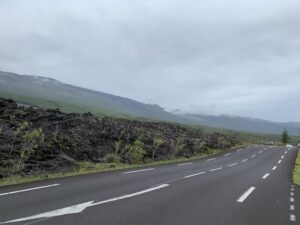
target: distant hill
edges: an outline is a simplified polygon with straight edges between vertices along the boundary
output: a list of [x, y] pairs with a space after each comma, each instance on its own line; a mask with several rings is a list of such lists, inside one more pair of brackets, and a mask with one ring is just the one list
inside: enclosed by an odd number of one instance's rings
[[120, 117], [141, 117], [156, 120], [161, 120], [177, 122], [185, 122], [184, 119], [168, 112], [164, 111], [164, 109], [157, 105], [146, 104], [133, 100], [96, 91], [86, 89], [66, 84], [63, 83], [54, 79], [37, 76], [19, 75], [14, 73], [4, 72], [0, 72], [0, 97], [10, 98], [20, 103], [33, 106], [53, 108], [60, 108], [67, 112], [90, 112], [98, 114], [114, 115]]
[[223, 115], [217, 116], [197, 114], [176, 114], [191, 122], [205, 126], [217, 128], [221, 128], [237, 130], [244, 131], [256, 132], [272, 134], [281, 134], [286, 127], [290, 135], [299, 135], [300, 129], [300, 123], [294, 122], [282, 123], [269, 121], [260, 119], [232, 116]]
[[171, 113], [166, 111], [158, 105], [145, 104], [134, 100], [105, 93], [91, 90], [66, 84], [51, 78], [42, 77], [38, 76], [20, 75], [13, 73], [0, 71], [0, 97], [10, 98], [20, 103], [37, 107], [50, 108], [59, 108], [67, 112], [76, 112], [80, 113], [87, 112], [91, 112], [97, 114], [137, 119], [137, 118], [166, 121], [194, 125], [198, 125], [216, 128], [220, 128], [237, 130], [273, 134], [281, 134], [285, 126], [291, 135], [299, 135], [300, 123], [280, 123], [257, 119], [240, 117], [187, 114]]

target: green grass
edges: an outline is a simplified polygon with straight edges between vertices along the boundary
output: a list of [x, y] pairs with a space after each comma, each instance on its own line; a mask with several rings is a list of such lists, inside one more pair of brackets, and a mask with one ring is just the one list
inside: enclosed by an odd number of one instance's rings
[[[157, 165], [170, 164], [182, 162], [194, 160], [198, 160], [207, 157], [209, 157], [222, 152], [222, 150], [218, 149], [211, 149], [209, 154], [202, 154], [196, 155], [192, 157], [186, 158], [186, 157], [170, 159], [168, 160], [154, 161], [142, 164], [136, 164], [132, 165], [119, 163], [118, 164], [114, 163], [102, 163], [80, 162], [80, 166], [79, 169], [75, 171], [67, 173], [58, 173], [42, 175], [22, 176], [16, 176], [7, 178], [0, 180], [0, 187], [3, 186], [14, 185], [19, 184], [39, 181], [52, 179], [57, 178], [73, 176], [102, 172], [125, 169], [145, 167], [146, 166], [153, 166]], [[242, 147], [242, 146], [237, 146], [234, 148]]]
[[295, 167], [293, 173], [293, 182], [298, 185], [300, 185], [300, 152], [299, 150], [298, 155], [295, 163]]

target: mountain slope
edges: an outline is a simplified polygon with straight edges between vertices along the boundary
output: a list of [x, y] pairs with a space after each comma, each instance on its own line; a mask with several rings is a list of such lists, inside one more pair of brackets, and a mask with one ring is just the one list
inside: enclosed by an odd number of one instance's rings
[[285, 127], [291, 135], [299, 135], [300, 129], [300, 123], [280, 123], [257, 119], [240, 117], [187, 114], [171, 113], [164, 111], [164, 109], [157, 105], [152, 105], [146, 104], [130, 99], [112, 95], [105, 93], [86, 89], [66, 84], [50, 78], [36, 76], [20, 75], [14, 73], [4, 72], [0, 72], [0, 97], [10, 98], [20, 103], [40, 107], [59, 108], [67, 112], [77, 112], [81, 113], [90, 111], [95, 114], [113, 115], [118, 117], [137, 118], [139, 117], [154, 120], [160, 120], [174, 122], [212, 127], [254, 132], [274, 134], [281, 134]]
[[222, 128], [245, 131], [265, 133], [274, 134], [281, 134], [286, 127], [290, 135], [299, 135], [300, 129], [300, 123], [293, 122], [285, 123], [274, 122], [260, 119], [232, 116], [221, 115], [221, 116], [204, 115], [196, 114], [182, 114], [181, 117], [194, 123], [199, 124], [210, 127]]
[[99, 113], [120, 116], [143, 117], [158, 120], [163, 120], [177, 122], [185, 122], [185, 120], [173, 114], [164, 111], [164, 109], [157, 105], [146, 104], [133, 100], [96, 91], [86, 89], [62, 83], [54, 79], [36, 76], [20, 75], [14, 73], [4, 72], [0, 72], [0, 96], [13, 99], [20, 103], [42, 107], [56, 108], [60, 108], [65, 111], [70, 112], [86, 112]]

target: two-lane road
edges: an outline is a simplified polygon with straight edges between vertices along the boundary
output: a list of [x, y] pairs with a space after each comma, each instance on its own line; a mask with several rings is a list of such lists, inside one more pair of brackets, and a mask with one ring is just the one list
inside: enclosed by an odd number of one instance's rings
[[300, 188], [291, 184], [291, 174], [297, 150], [280, 147], [253, 146], [217, 155], [203, 160], [138, 169], [134, 170], [118, 171], [65, 178], [13, 187], [0, 188], [0, 221], [9, 224], [68, 224], [138, 225], [143, 224], [156, 225], [187, 225], [191, 224], [200, 225], [231, 225], [235, 224], [248, 225], [274, 225], [297, 224], [300, 220]]

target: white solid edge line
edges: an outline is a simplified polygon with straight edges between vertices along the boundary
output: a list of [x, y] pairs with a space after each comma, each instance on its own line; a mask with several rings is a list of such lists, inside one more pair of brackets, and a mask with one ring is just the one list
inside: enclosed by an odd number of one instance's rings
[[245, 162], [249, 160], [247, 159], [245, 159], [240, 162]]
[[218, 167], [220, 168], [217, 168], [209, 170], [211, 172], [212, 172], [223, 169], [223, 167]]
[[271, 174], [267, 173], [261, 178], [263, 179], [265, 179]]
[[276, 170], [277, 166], [275, 166], [271, 169], [273, 170]]
[[134, 173], [143, 172], [147, 171], [154, 170], [154, 168], [148, 168], [150, 169], [146, 169], [131, 171], [121, 173], [124, 174], [130, 174]]
[[58, 186], [61, 184], [51, 184], [53, 185], [49, 185], [37, 187], [27, 189], [15, 191], [4, 193], [0, 193], [0, 196], [2, 196], [14, 194], [25, 192], [31, 191], [35, 190], [48, 188]]
[[187, 163], [177, 164], [177, 166], [179, 166], [192, 165], [193, 163], [194, 162], [191, 162]]
[[255, 187], [250, 187], [245, 193], [241, 195], [237, 201], [237, 202], [242, 203], [243, 203], [248, 196], [255, 190]]
[[67, 207], [39, 214], [23, 218], [13, 220], [0, 223], [1, 224], [13, 223], [31, 220], [44, 218], [48, 218], [60, 216], [70, 214], [79, 213], [85, 210], [86, 208], [103, 204], [133, 197], [147, 193], [160, 189], [164, 188], [169, 186], [169, 184], [163, 184], [158, 186], [147, 189], [141, 191], [126, 195], [106, 200], [99, 202], [94, 203], [94, 201], [87, 202], [85, 203]]
[[205, 160], [208, 161], [216, 160], [216, 158], [212, 158], [210, 159]]
[[228, 166], [228, 167], [232, 167], [233, 166], [238, 165], [238, 163], [234, 163], [229, 165]]
[[207, 173], [205, 172], [201, 172], [199, 173], [188, 175], [184, 177], [185, 179], [188, 178], [200, 175]]
[[290, 221], [294, 222], [295, 220], [296, 222], [296, 216], [293, 214], [291, 214], [290, 217]]
[[228, 153], [223, 156], [228, 156], [232, 154], [233, 153]]

